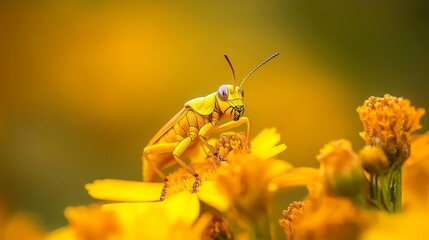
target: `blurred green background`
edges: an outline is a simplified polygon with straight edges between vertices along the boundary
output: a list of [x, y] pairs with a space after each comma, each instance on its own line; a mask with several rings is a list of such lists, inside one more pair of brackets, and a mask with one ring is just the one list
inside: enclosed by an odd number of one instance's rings
[[[141, 1], [55, 1], [0, 3], [0, 199], [10, 211], [27, 211], [37, 214], [48, 230], [67, 224], [62, 213], [66, 206], [87, 204], [94, 201], [86, 193], [83, 185], [96, 179], [109, 178], [141, 180], [141, 151], [153, 134], [180, 109], [186, 101], [216, 91], [220, 84], [232, 82], [232, 74], [222, 54], [228, 54], [240, 79], [257, 64], [276, 51], [281, 55], [256, 72], [245, 84], [246, 100], [246, 114], [251, 120], [253, 136], [265, 127], [277, 127], [288, 149], [280, 157], [298, 166], [318, 166], [315, 156], [324, 144], [338, 138], [350, 138], [356, 151], [364, 144], [357, 134], [362, 128], [355, 108], [371, 95], [382, 96], [386, 93], [409, 98], [415, 106], [429, 108], [427, 95], [429, 44], [429, 2], [424, 0], [398, 1], [285, 1]], [[423, 116], [421, 132], [428, 130], [428, 116]], [[276, 199], [280, 210], [285, 207], [281, 199]]]

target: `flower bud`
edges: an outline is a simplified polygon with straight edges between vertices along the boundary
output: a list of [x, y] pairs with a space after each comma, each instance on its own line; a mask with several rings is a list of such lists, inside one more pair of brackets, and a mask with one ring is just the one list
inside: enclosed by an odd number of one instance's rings
[[317, 157], [321, 164], [320, 170], [321, 174], [325, 181], [325, 183], [329, 193], [340, 196], [345, 196], [352, 197], [360, 193], [363, 176], [360, 160], [357, 155], [353, 150], [350, 142], [343, 139], [342, 139], [328, 143], [324, 146]]
[[389, 161], [383, 151], [378, 147], [372, 147], [368, 145], [367, 144], [359, 153], [359, 157], [361, 160], [363, 168], [369, 173], [372, 174], [376, 174], [378, 175], [388, 170], [391, 166]]

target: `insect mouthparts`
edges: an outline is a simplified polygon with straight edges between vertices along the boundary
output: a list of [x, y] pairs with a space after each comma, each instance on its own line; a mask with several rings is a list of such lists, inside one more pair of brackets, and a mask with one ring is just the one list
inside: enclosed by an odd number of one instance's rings
[[238, 121], [244, 114], [244, 106], [238, 106], [234, 107], [234, 121]]

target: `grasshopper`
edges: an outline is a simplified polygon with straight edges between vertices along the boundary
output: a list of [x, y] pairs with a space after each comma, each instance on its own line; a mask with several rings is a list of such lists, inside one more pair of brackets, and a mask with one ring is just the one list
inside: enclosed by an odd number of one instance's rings
[[[182, 159], [182, 155], [195, 146], [196, 142], [200, 141], [207, 147], [212, 156], [217, 157], [220, 161], [223, 160], [214, 149], [207, 141], [208, 134], [223, 132], [239, 126], [245, 124], [247, 125], [247, 139], [249, 139], [250, 129], [249, 118], [243, 117], [244, 111], [244, 92], [242, 87], [247, 78], [259, 68], [279, 54], [275, 53], [258, 65], [244, 77], [240, 85], [236, 86], [235, 72], [230, 61], [226, 55], [224, 55], [232, 71], [234, 79], [233, 85], [228, 84], [224, 84], [219, 87], [217, 92], [212, 93], [206, 96], [193, 99], [185, 103], [184, 107], [160, 129], [148, 143], [144, 149], [142, 156], [144, 181], [154, 181], [157, 175], [167, 181], [166, 175], [161, 170], [166, 168], [176, 162], [196, 178], [192, 186], [195, 193], [200, 183], [199, 177], [193, 168], [187, 165]], [[231, 118], [235, 121], [230, 121], [218, 126], [218, 122], [225, 117]], [[165, 189], [162, 190], [161, 197], [162, 201], [165, 196]]]

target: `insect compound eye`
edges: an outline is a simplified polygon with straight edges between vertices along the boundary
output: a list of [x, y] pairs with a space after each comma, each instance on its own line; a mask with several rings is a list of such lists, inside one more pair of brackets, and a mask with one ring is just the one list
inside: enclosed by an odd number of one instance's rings
[[239, 92], [244, 99], [244, 91], [242, 87], [241, 89], [240, 87]]
[[220, 86], [218, 90], [218, 96], [221, 101], [226, 101], [228, 98], [228, 89], [226, 85], [224, 84]]

